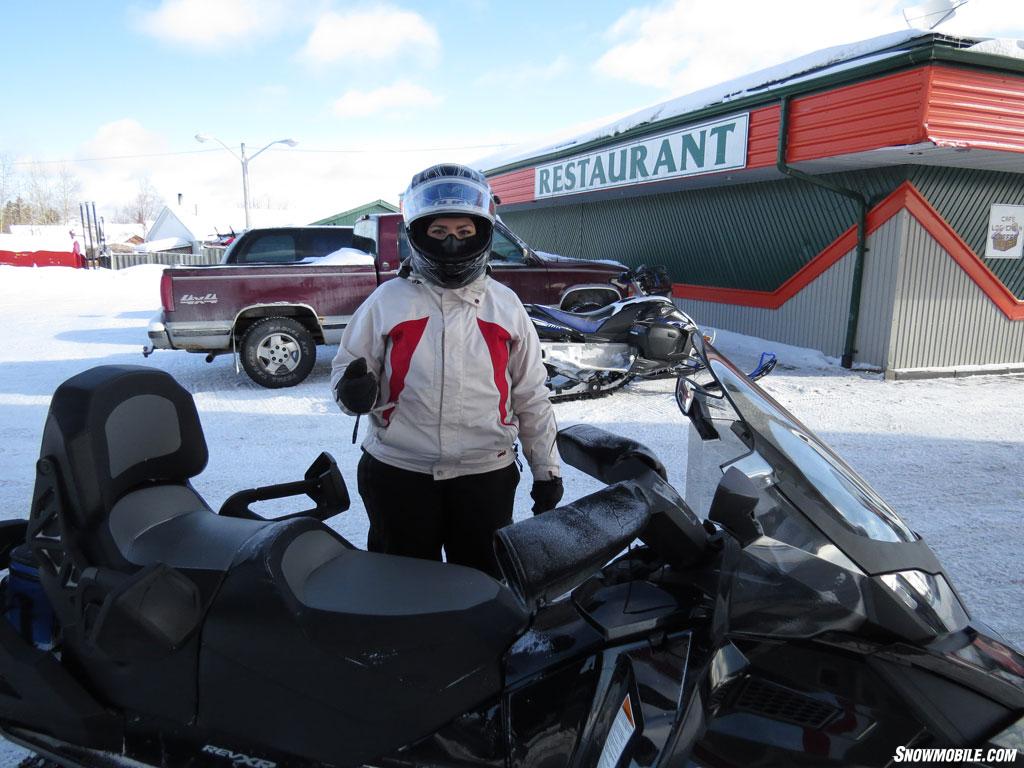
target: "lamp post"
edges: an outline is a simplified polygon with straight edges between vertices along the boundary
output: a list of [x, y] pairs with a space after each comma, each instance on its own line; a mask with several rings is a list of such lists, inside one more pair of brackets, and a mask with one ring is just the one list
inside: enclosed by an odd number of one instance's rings
[[239, 160], [242, 168], [243, 200], [245, 215], [245, 229], [250, 229], [250, 216], [249, 212], [250, 206], [248, 171], [248, 163], [274, 144], [284, 144], [290, 147], [296, 146], [298, 142], [290, 138], [272, 141], [251, 156], [247, 156], [245, 143], [240, 144], [240, 154], [236, 152], [219, 138], [208, 134], [198, 133], [194, 136], [198, 142], [215, 141]]

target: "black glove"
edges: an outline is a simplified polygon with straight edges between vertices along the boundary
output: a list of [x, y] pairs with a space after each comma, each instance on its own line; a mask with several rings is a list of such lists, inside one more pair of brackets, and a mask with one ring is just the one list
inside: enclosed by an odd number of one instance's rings
[[561, 477], [556, 477], [548, 480], [534, 481], [530, 495], [534, 502], [532, 510], [535, 515], [554, 509], [562, 498], [564, 489]]
[[335, 389], [336, 399], [353, 414], [364, 414], [370, 412], [376, 402], [378, 390], [377, 378], [373, 373], [368, 371], [365, 358], [360, 357], [350, 362]]

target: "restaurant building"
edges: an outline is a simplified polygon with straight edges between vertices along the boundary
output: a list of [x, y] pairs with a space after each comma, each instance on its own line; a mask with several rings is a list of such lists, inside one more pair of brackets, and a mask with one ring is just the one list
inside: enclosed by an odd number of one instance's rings
[[1016, 41], [969, 39], [909, 31], [821, 52], [653, 107], [602, 128], [549, 145], [517, 148], [479, 162], [502, 201], [498, 212], [509, 226], [535, 247], [577, 257], [665, 264], [673, 277], [675, 301], [701, 324], [820, 350], [850, 365], [878, 368], [893, 378], [1024, 369], [1024, 48]]

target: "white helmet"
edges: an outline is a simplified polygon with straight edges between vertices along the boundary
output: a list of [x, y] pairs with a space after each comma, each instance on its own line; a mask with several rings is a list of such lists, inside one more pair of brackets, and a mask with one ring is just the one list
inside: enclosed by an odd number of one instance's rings
[[[422, 171], [414, 176], [402, 199], [402, 211], [412, 252], [410, 261], [413, 270], [432, 282], [447, 288], [455, 288], [468, 284], [484, 273], [490, 252], [495, 214], [495, 199], [486, 178], [476, 170], [458, 164], [439, 164]], [[473, 220], [476, 230], [474, 235], [461, 239], [452, 234], [441, 240], [426, 234], [430, 224], [439, 217], [467, 217]]]

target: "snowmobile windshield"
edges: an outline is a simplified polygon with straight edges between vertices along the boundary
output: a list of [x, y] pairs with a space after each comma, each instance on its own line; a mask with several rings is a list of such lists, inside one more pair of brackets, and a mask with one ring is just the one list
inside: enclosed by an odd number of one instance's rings
[[811, 486], [825, 503], [822, 507], [851, 532], [875, 541], [896, 543], [917, 541], [917, 537], [865, 481], [828, 446], [711, 345], [704, 343], [704, 350], [709, 372], [723, 396], [714, 406], [721, 412], [734, 411], [734, 418], [749, 429], [748, 441], [780, 476]]
[[[676, 399], [694, 427], [687, 449], [686, 501], [699, 514], [711, 514], [717, 488], [725, 475], [735, 468], [749, 480], [746, 496], [756, 496], [755, 530], [743, 529], [743, 518], [732, 518], [734, 539], [749, 535], [729, 569], [728, 614], [731, 631], [783, 637], [811, 637], [826, 631], [855, 633], [867, 624], [918, 643], [963, 628], [969, 618], [931, 550], [851, 467], [811, 431], [712, 346], [695, 334], [693, 344], [705, 367], [679, 382]], [[716, 512], [725, 527], [730, 526], [727, 500]]]

